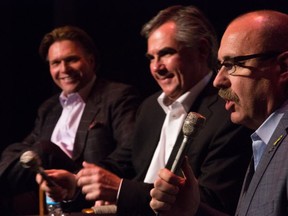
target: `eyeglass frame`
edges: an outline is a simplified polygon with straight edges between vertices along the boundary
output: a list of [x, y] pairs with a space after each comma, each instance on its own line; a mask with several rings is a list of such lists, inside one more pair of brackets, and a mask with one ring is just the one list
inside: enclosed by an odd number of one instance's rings
[[[238, 56], [230, 58], [226, 60], [221, 61], [223, 62], [218, 61], [217, 66], [217, 72], [219, 72], [222, 68], [224, 65], [225, 71], [227, 71], [229, 75], [233, 75], [237, 69], [237, 65], [239, 67], [245, 68], [244, 62], [242, 61], [246, 61], [251, 59], [258, 58], [268, 59], [273, 58], [279, 55], [284, 52], [264, 52], [266, 53], [249, 54], [251, 55]], [[226, 69], [230, 67], [232, 68], [230, 69]]]

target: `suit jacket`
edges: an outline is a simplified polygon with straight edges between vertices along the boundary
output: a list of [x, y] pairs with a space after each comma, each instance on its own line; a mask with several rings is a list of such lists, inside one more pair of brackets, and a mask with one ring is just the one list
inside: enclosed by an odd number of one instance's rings
[[287, 135], [288, 123], [288, 113], [285, 113], [270, 140], [263, 154], [246, 192], [244, 192], [245, 190], [247, 176], [245, 179], [242, 190], [237, 209], [236, 215], [243, 216], [281, 216], [288, 215], [288, 139]]
[[[251, 157], [250, 135], [252, 132], [244, 127], [235, 125], [230, 122], [230, 115], [224, 108], [224, 100], [219, 97], [216, 90], [212, 85], [212, 80], [205, 89], [198, 97], [189, 111], [197, 112], [206, 117], [206, 123], [204, 128], [200, 132], [191, 145], [188, 155], [190, 162], [195, 174], [199, 181], [202, 201], [220, 210], [234, 214], [245, 173]], [[117, 203], [118, 209], [118, 215], [155, 215], [149, 207], [150, 198], [150, 190], [153, 185], [143, 183], [147, 171], [160, 137], [161, 130], [165, 117], [165, 113], [157, 102], [157, 98], [161, 92], [159, 92], [146, 99], [142, 104], [137, 116], [135, 133], [132, 142], [132, 150], [122, 148], [117, 150], [107, 159], [100, 164], [124, 178]], [[175, 145], [179, 145], [183, 139], [183, 135], [181, 131]]]
[[43, 167], [47, 169], [51, 168], [66, 169], [73, 172], [80, 168], [84, 160], [91, 163], [95, 163], [104, 158], [114, 150], [118, 145], [127, 145], [134, 128], [135, 113], [138, 107], [140, 100], [138, 93], [133, 87], [123, 84], [111, 82], [103, 79], [97, 78], [87, 99], [85, 108], [76, 135], [72, 160], [65, 155], [57, 146], [49, 142], [53, 131], [62, 111], [62, 107], [59, 101], [59, 95], [56, 95], [43, 103], [39, 110], [34, 129], [29, 136], [20, 143], [11, 144], [2, 154], [0, 164], [0, 194], [13, 194], [31, 190], [36, 190], [38, 187], [35, 180], [35, 174], [28, 169], [24, 169], [18, 161], [21, 154], [28, 149], [32, 149], [38, 152], [42, 160]]

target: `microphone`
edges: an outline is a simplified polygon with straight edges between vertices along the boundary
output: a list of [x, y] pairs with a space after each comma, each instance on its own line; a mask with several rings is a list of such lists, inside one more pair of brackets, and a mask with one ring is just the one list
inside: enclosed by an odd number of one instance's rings
[[43, 179], [47, 181], [48, 185], [53, 186], [57, 186], [57, 185], [44, 171], [43, 167], [41, 167], [41, 161], [37, 153], [33, 151], [26, 151], [21, 155], [20, 160], [21, 165], [25, 168], [28, 168], [40, 174], [43, 178]]
[[[206, 118], [199, 114], [194, 112], [189, 112], [183, 124], [182, 129], [184, 136], [184, 137], [178, 152], [174, 160], [171, 171], [174, 173], [178, 170], [182, 163], [185, 155], [187, 153], [189, 145], [188, 145], [192, 138], [196, 136], [201, 128], [204, 126]], [[89, 209], [83, 209], [82, 213], [98, 215], [107, 214], [107, 215], [112, 214], [112, 215], [116, 213], [117, 211], [117, 206], [115, 205], [106, 205], [102, 206], [93, 207]], [[156, 213], [157, 216], [161, 214], [157, 213]]]
[[184, 135], [184, 137], [176, 156], [172, 165], [172, 167], [170, 171], [174, 173], [178, 172], [178, 171], [182, 164], [184, 157], [187, 153], [190, 146], [189, 145], [192, 139], [196, 137], [205, 124], [206, 118], [198, 113], [194, 112], [189, 112], [184, 122], [182, 127], [182, 131]]

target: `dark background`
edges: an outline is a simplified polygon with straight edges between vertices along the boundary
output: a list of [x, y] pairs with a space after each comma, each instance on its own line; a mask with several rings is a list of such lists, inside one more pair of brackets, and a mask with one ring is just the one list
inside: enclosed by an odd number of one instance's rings
[[216, 29], [219, 39], [230, 20], [240, 14], [249, 11], [257, 9], [273, 9], [288, 13], [288, 0], [232, 0], [228, 1], [214, 0], [129, 0], [1, 0], [0, 11], [1, 28], [0, 32], [1, 50], [0, 54], [2, 79], [0, 83], [1, 91], [1, 128], [0, 151], [8, 144], [23, 139], [33, 127], [37, 109], [40, 104], [58, 90], [54, 85], [50, 76], [47, 65], [38, 57], [38, 46], [44, 34], [50, 31], [55, 27], [69, 24], [81, 27], [93, 37], [100, 50], [102, 57], [102, 68], [99, 75], [114, 80], [131, 84], [137, 86], [142, 93], [144, 97], [158, 90], [156, 83], [151, 78], [147, 62], [144, 56], [146, 49], [146, 40], [140, 36], [139, 32], [143, 24], [155, 15], [159, 10], [171, 5], [179, 4], [186, 5], [192, 4], [199, 7], [208, 17]]

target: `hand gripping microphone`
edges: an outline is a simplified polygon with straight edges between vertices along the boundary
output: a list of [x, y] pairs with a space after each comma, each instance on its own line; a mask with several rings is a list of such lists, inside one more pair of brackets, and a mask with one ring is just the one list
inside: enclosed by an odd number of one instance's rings
[[203, 127], [205, 123], [205, 117], [204, 117], [198, 113], [193, 112], [189, 112], [183, 124], [182, 130], [184, 137], [176, 156], [172, 165], [171, 172], [175, 173], [178, 171], [182, 164], [184, 157], [187, 153], [190, 146], [189, 145], [192, 139], [197, 136], [199, 132]]
[[[189, 144], [193, 137], [195, 137], [198, 133], [200, 129], [204, 126], [205, 121], [205, 117], [199, 114], [194, 112], [189, 112], [183, 124], [182, 130], [184, 135], [184, 138], [182, 142], [178, 152], [173, 163], [171, 171], [174, 173], [179, 169], [183, 161], [184, 157], [188, 150]], [[85, 209], [84, 208], [83, 213], [89, 214], [87, 213], [99, 215], [100, 214], [112, 214], [117, 212], [117, 206], [113, 205], [109, 205], [105, 206], [106, 205], [102, 206], [93, 207], [90, 209]], [[160, 215], [158, 212], [156, 215]]]
[[47, 181], [48, 185], [52, 186], [56, 186], [57, 185], [44, 171], [43, 167], [41, 167], [41, 161], [39, 157], [36, 152], [32, 151], [26, 151], [21, 155], [20, 160], [21, 165], [25, 168], [28, 168], [40, 174], [43, 178], [43, 179]]

